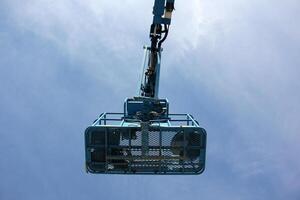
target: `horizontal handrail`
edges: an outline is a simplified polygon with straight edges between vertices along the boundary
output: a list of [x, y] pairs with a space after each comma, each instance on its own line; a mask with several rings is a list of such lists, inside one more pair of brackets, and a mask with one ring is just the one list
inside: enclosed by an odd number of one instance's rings
[[[110, 122], [132, 122], [132, 123], [137, 122], [141, 122], [140, 120], [136, 119], [125, 119], [125, 121], [124, 120], [124, 113], [120, 113], [106, 112], [108, 113], [104, 113], [100, 114], [99, 118], [94, 121], [93, 126], [100, 125], [105, 125]], [[176, 122], [181, 123], [179, 122], [185, 123], [189, 126], [190, 121], [193, 127], [194, 126], [199, 126], [198, 122], [194, 119], [192, 115], [179, 113], [180, 114], [168, 114], [169, 118], [156, 120], [150, 120], [150, 123], [161, 123], [168, 122], [168, 123], [172, 122]], [[172, 119], [172, 117], [175, 117], [175, 119]]]

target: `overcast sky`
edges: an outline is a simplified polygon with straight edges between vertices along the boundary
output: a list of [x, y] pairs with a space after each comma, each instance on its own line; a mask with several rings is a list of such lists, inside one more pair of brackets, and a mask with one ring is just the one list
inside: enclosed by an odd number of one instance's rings
[[169, 99], [172, 112], [192, 113], [208, 133], [206, 172], [199, 176], [111, 176], [86, 174], [84, 170], [84, 129], [103, 111], [121, 111], [124, 98], [136, 95], [143, 51], [142, 46], [149, 43], [148, 35], [152, 17], [153, 0], [129, 0], [115, 1], [93, 0], [0, 0], [0, 194], [0, 200], [17, 200], [113, 199], [150, 200], [156, 199], [251, 200], [300, 200], [300, 194], [300, 103], [300, 21], [300, 2], [296, 0], [227, 0], [204, 0], [176, 1], [176, 8], [169, 36], [164, 45], [161, 78], [160, 97]]

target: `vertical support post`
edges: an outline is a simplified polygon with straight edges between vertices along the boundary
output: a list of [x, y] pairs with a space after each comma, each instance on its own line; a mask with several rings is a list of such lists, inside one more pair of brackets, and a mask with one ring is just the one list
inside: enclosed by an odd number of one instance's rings
[[159, 130], [159, 158], [160, 156], [159, 164], [159, 168], [160, 174], [162, 172], [161, 168], [162, 156], [162, 135], [161, 126], [158, 127], [160, 127]]
[[107, 149], [111, 147], [108, 147], [108, 131], [106, 127], [105, 129], [105, 171], [107, 174], [108, 170], [108, 162], [107, 158], [108, 156], [108, 152], [110, 152], [110, 149]]
[[183, 142], [184, 146], [184, 153], [183, 157], [182, 168], [183, 172], [185, 172], [185, 166], [186, 152], [187, 141], [186, 140], [186, 131], [183, 131], [184, 135], [184, 144]]
[[132, 170], [132, 157], [131, 153], [132, 147], [132, 140], [131, 142], [132, 138], [131, 140], [132, 136], [132, 132], [133, 131], [129, 130], [129, 148], [128, 152], [131, 152], [129, 153], [131, 154], [126, 156], [130, 157], [129, 162], [129, 172], [133, 171]]
[[149, 123], [145, 122], [141, 122], [141, 126], [142, 142], [142, 156], [147, 156], [149, 152]]
[[190, 119], [188, 115], [186, 116], [187, 122], [187, 126], [189, 126], [189, 123]]

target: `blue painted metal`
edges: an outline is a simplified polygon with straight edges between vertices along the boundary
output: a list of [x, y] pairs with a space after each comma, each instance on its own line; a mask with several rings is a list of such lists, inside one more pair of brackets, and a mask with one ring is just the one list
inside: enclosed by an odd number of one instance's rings
[[171, 18], [168, 18], [168, 16], [167, 12], [170, 12], [170, 10], [166, 9], [167, 7], [167, 5], [169, 5], [169, 9], [172, 9], [171, 13], [173, 11], [175, 0], [155, 0], [153, 11], [153, 16], [154, 14], [153, 20], [153, 24], [165, 24], [170, 25], [171, 23]]
[[167, 99], [159, 99], [140, 97], [136, 97], [132, 98], [127, 98], [124, 104], [124, 118], [128, 120], [137, 119], [142, 121], [157, 120], [168, 120], [169, 118], [169, 104]]
[[206, 132], [190, 114], [169, 114], [169, 103], [167, 99], [160, 99], [158, 96], [161, 59], [161, 54], [162, 50], [161, 45], [167, 37], [171, 20], [172, 12], [174, 9], [174, 0], [155, 0], [153, 11], [154, 16], [150, 31], [151, 47], [144, 47], [145, 53], [144, 52], [143, 68], [139, 93], [139, 97], [127, 98], [124, 103], [124, 111], [121, 113], [102, 113], [85, 132], [85, 143], [86, 169], [88, 173], [111, 174], [179, 174], [183, 175], [194, 174], [201, 174], [205, 168], [206, 142]]
[[[185, 114], [169, 114], [170, 120], [153, 120], [149, 123], [144, 123], [139, 120], [128, 120], [122, 117], [125, 113], [102, 113], [92, 126], [88, 127], [85, 132], [86, 160], [86, 169], [89, 173], [112, 174], [143, 174], [180, 175], [190, 175], [201, 174], [204, 170], [205, 166], [206, 144], [206, 133], [204, 129], [200, 127], [198, 123], [191, 115]], [[145, 135], [145, 131], [144, 126], [147, 126]], [[177, 138], [182, 139], [176, 141]]]
[[[151, 61], [151, 48], [146, 46], [144, 46], [144, 54], [143, 65], [142, 70], [143, 68], [142, 75], [141, 84], [139, 90], [139, 96], [143, 96], [143, 92], [142, 88], [145, 88], [147, 85], [147, 78], [145, 75], [147, 71], [149, 64]], [[155, 79], [154, 94], [153, 98], [158, 98], [159, 90], [160, 69], [161, 63], [161, 57], [162, 49], [160, 49], [159, 52], [155, 52], [155, 53], [157, 57], [157, 61], [155, 65]]]

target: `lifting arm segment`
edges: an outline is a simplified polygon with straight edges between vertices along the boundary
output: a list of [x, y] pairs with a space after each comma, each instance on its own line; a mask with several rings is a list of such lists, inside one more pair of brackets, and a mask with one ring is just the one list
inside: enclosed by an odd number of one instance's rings
[[155, 0], [153, 11], [153, 22], [150, 29], [150, 37], [151, 41], [150, 54], [147, 59], [149, 59], [147, 63], [148, 65], [146, 71], [144, 71], [144, 79], [141, 85], [141, 91], [140, 95], [143, 97], [158, 98], [158, 78], [159, 80], [158, 73], [159, 67], [157, 67], [161, 52], [161, 46], [167, 37], [169, 29], [169, 25], [171, 24], [172, 11], [173, 13], [175, 0]]

